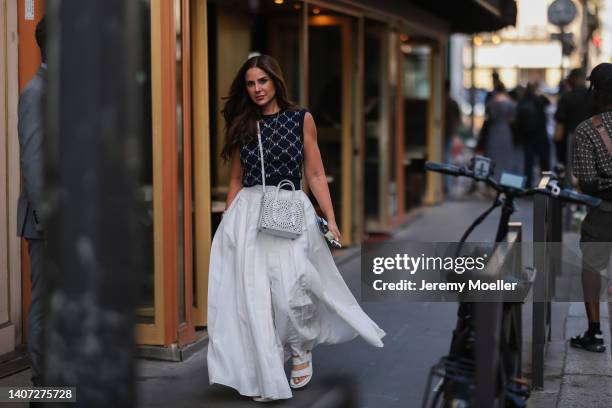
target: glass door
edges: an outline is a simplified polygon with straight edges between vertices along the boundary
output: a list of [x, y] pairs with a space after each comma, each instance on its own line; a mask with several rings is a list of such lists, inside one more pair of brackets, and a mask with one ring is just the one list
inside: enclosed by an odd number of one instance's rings
[[352, 244], [352, 225], [353, 203], [351, 199], [353, 192], [352, 173], [352, 135], [354, 130], [353, 123], [354, 75], [352, 62], [354, 58], [352, 43], [353, 22], [352, 18], [315, 7], [309, 9], [308, 50], [308, 96], [309, 108], [317, 125], [318, 141], [330, 189], [334, 210], [345, 244]]
[[142, 12], [143, 47], [146, 51], [142, 69], [145, 89], [143, 103], [147, 118], [142, 142], [145, 167], [141, 181], [142, 223], [146, 231], [144, 254], [146, 267], [141, 299], [142, 305], [138, 312], [138, 343], [155, 345], [186, 344], [196, 339], [192, 317], [193, 299], [192, 217], [193, 213], [191, 155], [192, 134], [191, 129], [191, 88], [190, 13], [189, 0], [141, 0]]
[[369, 193], [364, 195], [365, 207], [366, 231], [371, 232], [385, 232], [388, 228], [388, 219], [390, 211], [389, 204], [391, 193], [390, 175], [392, 166], [391, 159], [391, 126], [388, 72], [388, 33], [385, 26], [374, 21], [366, 20], [365, 25], [364, 50], [364, 58], [367, 62], [364, 66], [364, 107], [365, 129], [365, 166], [364, 170], [365, 178], [365, 191]]
[[403, 61], [403, 76], [402, 80], [403, 88], [405, 128], [404, 140], [405, 152], [404, 162], [406, 166], [405, 171], [406, 192], [405, 201], [406, 210], [421, 205], [426, 188], [426, 179], [424, 165], [427, 158], [430, 127], [430, 118], [432, 114], [430, 101], [432, 96], [431, 86], [432, 51], [430, 46], [411, 43], [406, 40], [401, 46]]

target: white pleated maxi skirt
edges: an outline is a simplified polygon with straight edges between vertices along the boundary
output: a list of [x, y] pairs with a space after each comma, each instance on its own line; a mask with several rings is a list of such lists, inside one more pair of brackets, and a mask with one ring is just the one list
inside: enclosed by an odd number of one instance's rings
[[[318, 228], [315, 211], [308, 197], [300, 190], [294, 193], [305, 205], [305, 229], [301, 236], [294, 240], [258, 233], [257, 228], [262, 193], [261, 186], [242, 188], [225, 214], [213, 238], [210, 260], [208, 297], [208, 326], [209, 342], [207, 358], [210, 383], [222, 384], [234, 388], [244, 396], [261, 396], [276, 399], [292, 398], [292, 394], [284, 369], [284, 364], [289, 353], [300, 354], [321, 343], [333, 344], [350, 340], [359, 335], [373, 346], [383, 347], [381, 339], [385, 334], [363, 311], [341, 277], [325, 240]], [[281, 190], [280, 195], [291, 195], [291, 191]]]

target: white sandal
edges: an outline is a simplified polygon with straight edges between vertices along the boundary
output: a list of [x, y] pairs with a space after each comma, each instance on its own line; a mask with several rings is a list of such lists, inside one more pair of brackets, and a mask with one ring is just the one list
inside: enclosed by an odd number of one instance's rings
[[272, 398], [258, 396], [256, 397], [252, 397], [253, 400], [257, 402], [270, 402], [275, 400]]
[[[304, 356], [292, 356], [292, 360], [293, 366], [297, 366], [305, 363], [309, 363], [307, 367], [299, 370], [292, 370], [291, 372], [290, 387], [294, 389], [301, 388], [305, 386], [309, 383], [311, 379], [313, 374], [312, 363], [312, 354], [309, 350]], [[307, 377], [307, 378], [298, 383], [293, 382], [295, 381], [293, 380], [300, 377]]]

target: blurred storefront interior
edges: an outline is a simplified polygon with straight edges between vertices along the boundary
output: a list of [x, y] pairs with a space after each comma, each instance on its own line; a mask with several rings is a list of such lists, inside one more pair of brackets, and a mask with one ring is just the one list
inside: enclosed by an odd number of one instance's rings
[[[292, 100], [311, 110], [318, 127], [318, 140], [329, 181], [335, 210], [345, 245], [357, 245], [369, 235], [388, 233], [405, 221], [410, 211], [420, 205], [437, 203], [442, 197], [442, 179], [423, 170], [425, 160], [442, 161], [443, 85], [448, 72], [448, 47], [450, 34], [457, 32], [471, 33], [494, 30], [513, 24], [516, 16], [515, 0], [466, 0], [446, 2], [388, 0], [336, 1], [258, 0], [142, 0], [142, 44], [146, 56], [143, 69], [150, 93], [143, 98], [147, 119], [143, 153], [147, 168], [141, 180], [142, 222], [147, 228], [146, 254], [148, 258], [136, 339], [148, 356], [181, 360], [183, 347], [195, 343], [205, 332], [199, 329], [206, 326], [207, 276], [210, 243], [224, 207], [230, 167], [218, 157], [224, 138], [224, 124], [220, 111], [231, 81], [240, 66], [253, 53], [267, 53], [278, 59], [284, 72]], [[40, 61], [33, 36], [34, 26], [44, 12], [44, 2], [36, 2], [34, 17], [24, 14], [26, 0], [0, 0], [0, 53], [6, 64], [0, 65], [0, 127], [0, 190], [5, 198], [0, 201], [0, 255], [0, 355], [12, 352], [27, 339], [23, 332], [29, 299], [27, 257], [15, 232], [16, 205], [19, 188], [19, 172], [16, 113], [19, 90], [30, 80]]]

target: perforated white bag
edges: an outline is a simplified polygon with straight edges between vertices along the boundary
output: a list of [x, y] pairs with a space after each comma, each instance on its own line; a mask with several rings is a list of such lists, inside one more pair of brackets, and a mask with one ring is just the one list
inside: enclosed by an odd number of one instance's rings
[[[264, 157], [259, 122], [257, 122], [257, 132], [260, 154], [261, 163], [262, 191], [263, 192], [258, 226], [258, 231], [268, 234], [285, 238], [294, 239], [298, 238], [303, 231], [304, 221], [304, 208], [303, 203], [297, 195], [293, 183], [287, 179], [283, 180], [272, 190], [266, 192], [265, 180]], [[291, 192], [288, 198], [279, 197], [280, 190], [283, 185], [291, 185]]]

